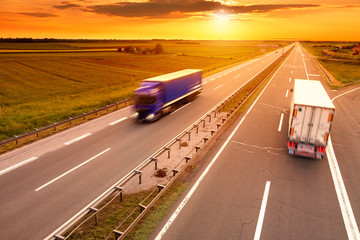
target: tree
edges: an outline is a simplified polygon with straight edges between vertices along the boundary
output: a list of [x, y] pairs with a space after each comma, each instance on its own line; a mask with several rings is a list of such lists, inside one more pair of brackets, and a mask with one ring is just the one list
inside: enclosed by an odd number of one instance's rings
[[157, 43], [154, 49], [155, 54], [162, 54], [164, 51], [163, 47], [161, 43]]
[[130, 53], [128, 52], [132, 52], [133, 47], [131, 46], [126, 46], [124, 49], [124, 51]]

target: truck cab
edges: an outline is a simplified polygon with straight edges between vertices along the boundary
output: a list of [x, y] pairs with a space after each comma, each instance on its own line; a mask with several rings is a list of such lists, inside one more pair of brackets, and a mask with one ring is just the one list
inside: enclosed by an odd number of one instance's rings
[[160, 117], [163, 104], [163, 101], [161, 95], [161, 87], [159, 82], [149, 82], [143, 81], [140, 86], [135, 92], [135, 102], [134, 106], [137, 113], [137, 119], [141, 121], [145, 120], [148, 121], [154, 121], [155, 119]]

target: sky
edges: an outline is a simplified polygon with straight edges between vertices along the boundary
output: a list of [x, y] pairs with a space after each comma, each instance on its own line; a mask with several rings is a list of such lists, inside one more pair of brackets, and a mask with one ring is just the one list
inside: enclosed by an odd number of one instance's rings
[[0, 0], [0, 38], [20, 38], [24, 37], [31, 38], [91, 39], [178, 39], [201, 40], [308, 40], [331, 41], [360, 41], [360, 0], [297, 0], [293, 1], [277, 0], [137, 0], [71, 0], [67, 1], [43, 0]]

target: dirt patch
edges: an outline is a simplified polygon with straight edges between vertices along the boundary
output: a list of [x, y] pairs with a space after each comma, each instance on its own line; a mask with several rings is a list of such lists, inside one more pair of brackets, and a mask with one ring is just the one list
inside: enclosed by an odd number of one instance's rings
[[160, 178], [164, 178], [167, 174], [167, 168], [163, 168], [161, 169], [157, 169], [159, 170], [155, 171], [154, 176]]

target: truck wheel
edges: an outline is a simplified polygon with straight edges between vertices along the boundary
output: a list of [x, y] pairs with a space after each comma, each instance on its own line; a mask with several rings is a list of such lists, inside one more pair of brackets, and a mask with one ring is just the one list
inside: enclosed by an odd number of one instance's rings
[[162, 116], [163, 115], [162, 111], [158, 111], [155, 116], [154, 121], [155, 121], [159, 120]]

